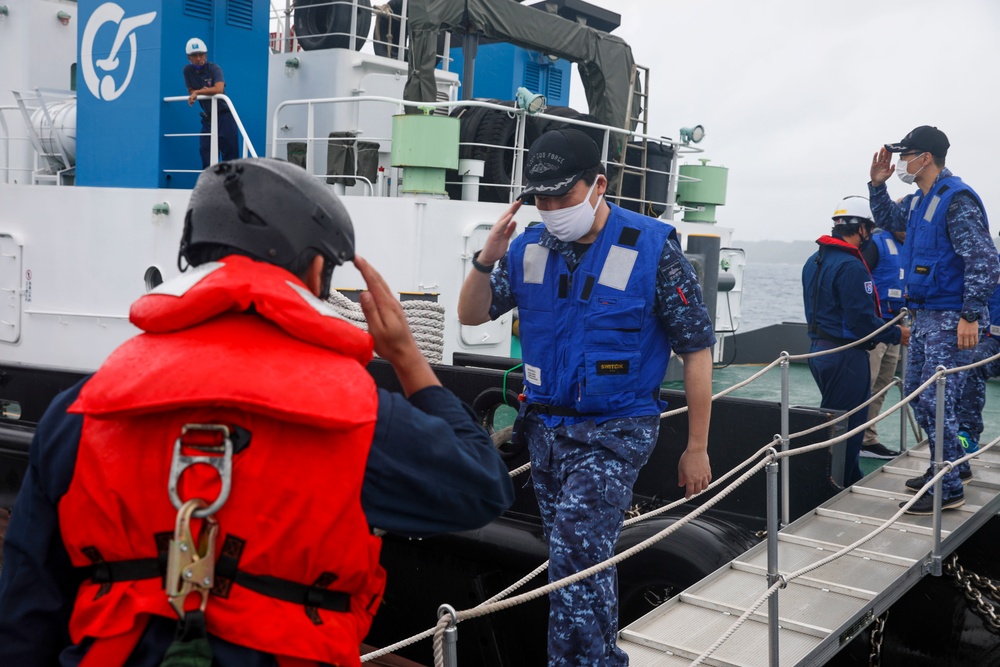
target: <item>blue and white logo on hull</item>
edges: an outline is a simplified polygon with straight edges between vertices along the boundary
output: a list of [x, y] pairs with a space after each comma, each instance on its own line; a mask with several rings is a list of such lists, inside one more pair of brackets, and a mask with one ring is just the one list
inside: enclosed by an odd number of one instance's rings
[[[156, 18], [156, 12], [150, 12], [126, 18], [124, 9], [116, 3], [108, 2], [98, 7], [90, 17], [83, 32], [80, 53], [80, 62], [86, 87], [94, 97], [106, 101], [115, 100], [123, 94], [130, 84], [135, 68], [138, 50], [137, 45], [136, 30], [153, 22]], [[109, 23], [115, 24], [117, 28], [112, 46], [106, 58], [95, 59], [94, 48], [95, 40], [104, 25]], [[122, 59], [118, 57], [127, 39], [129, 47], [128, 62], [128, 71], [119, 85], [114, 75], [122, 64]]]

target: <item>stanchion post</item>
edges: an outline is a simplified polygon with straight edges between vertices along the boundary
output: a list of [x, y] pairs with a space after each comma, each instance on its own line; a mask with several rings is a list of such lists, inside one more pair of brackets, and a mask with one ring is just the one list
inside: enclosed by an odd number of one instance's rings
[[[767, 519], [767, 580], [769, 589], [778, 579], [778, 532], [780, 528], [778, 521], [778, 465], [773, 459], [766, 467]], [[779, 667], [779, 603], [777, 591], [768, 599], [768, 628], [769, 666], [774, 667]], [[775, 455], [772, 447], [770, 454]]]
[[443, 604], [438, 608], [438, 619], [447, 614], [451, 616], [451, 622], [444, 631], [443, 646], [443, 667], [457, 667], [457, 613], [451, 605]]
[[[789, 354], [786, 350], [781, 355], [781, 401], [780, 414], [781, 424], [780, 445], [782, 453], [790, 448], [789, 427], [790, 392], [789, 385]], [[784, 457], [781, 462], [781, 515], [782, 525], [788, 525], [790, 521], [790, 509], [789, 505], [790, 493], [790, 463], [791, 457]]]
[[[947, 376], [942, 373], [946, 370], [945, 366], [938, 366], [936, 371], [942, 374], [936, 381], [936, 413], [934, 459], [934, 465], [933, 470], [937, 473], [942, 469], [945, 409], [945, 397]], [[935, 481], [933, 488], [933, 539], [934, 539], [930, 571], [933, 576], [941, 576], [942, 570], [941, 539], [942, 477]]]
[[[905, 388], [905, 379], [907, 370], [908, 352], [908, 346], [900, 345], [900, 362], [899, 366], [902, 370], [899, 387], [900, 393], [900, 402], [904, 400], [906, 395]], [[903, 405], [899, 412], [900, 414], [900, 453], [907, 451], [907, 425], [908, 405]], [[900, 321], [901, 326], [905, 326], [909, 324], [909, 319], [906, 314]]]

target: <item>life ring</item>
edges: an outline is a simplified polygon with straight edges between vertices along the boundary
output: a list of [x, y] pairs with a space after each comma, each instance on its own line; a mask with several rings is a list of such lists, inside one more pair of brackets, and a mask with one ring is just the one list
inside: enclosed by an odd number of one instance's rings
[[351, 4], [349, 0], [343, 1], [336, 4], [327, 4], [332, 0], [294, 0], [294, 29], [300, 46], [306, 51], [334, 48], [349, 49], [353, 40], [355, 50], [360, 50], [366, 41], [372, 21], [370, 0], [357, 0], [357, 13], [356, 38], [352, 40], [349, 34], [351, 27]]

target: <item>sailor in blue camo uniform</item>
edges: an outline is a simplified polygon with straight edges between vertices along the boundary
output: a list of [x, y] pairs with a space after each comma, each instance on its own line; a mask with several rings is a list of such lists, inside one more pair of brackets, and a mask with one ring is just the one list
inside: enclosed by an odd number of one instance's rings
[[[688, 497], [703, 490], [712, 479], [706, 444], [711, 404], [711, 347], [716, 340], [694, 271], [683, 255], [671, 225], [613, 206], [602, 199], [607, 183], [596, 144], [579, 130], [553, 130], [533, 143], [526, 161], [527, 186], [522, 196], [533, 195], [543, 224], [529, 227], [511, 243], [520, 201], [514, 203], [493, 228], [482, 250], [476, 256], [459, 298], [459, 319], [465, 324], [479, 324], [518, 307], [527, 399], [522, 403], [519, 429], [530, 450], [533, 483], [550, 552], [549, 579], [553, 582], [612, 557], [638, 473], [657, 442], [660, 414], [667, 405], [658, 398], [671, 347], [682, 357], [689, 410], [689, 439], [679, 465], [679, 482]], [[562, 667], [627, 666], [628, 658], [615, 644], [618, 627], [617, 574], [612, 567], [551, 594], [548, 643], [549, 665]]]
[[[915, 316], [904, 388], [909, 394], [934, 374], [936, 366], [955, 367], [969, 364], [972, 353], [989, 324], [988, 302], [1000, 277], [1000, 263], [989, 232], [987, 216], [979, 195], [944, 166], [949, 144], [944, 133], [932, 126], [920, 126], [911, 131], [900, 143], [884, 145], [872, 159], [869, 188], [872, 211], [878, 226], [891, 231], [907, 231], [902, 264], [907, 304]], [[968, 373], [949, 374], [946, 381], [942, 452], [944, 460], [955, 460], [963, 456], [957, 435], [956, 407]], [[918, 424], [928, 432], [932, 455], [937, 445], [935, 430], [935, 388], [931, 386], [912, 404]], [[942, 507], [949, 510], [965, 503], [961, 477], [972, 478], [967, 463], [943, 476]], [[916, 182], [920, 190], [893, 203], [884, 184], [894, 171], [905, 184]], [[908, 512], [915, 514], [932, 513], [932, 494], [926, 494]], [[909, 490], [920, 489], [927, 474], [906, 481]], [[891, 153], [900, 153], [898, 164], [891, 165]]]
[[[977, 451], [984, 426], [982, 418], [982, 411], [985, 405], [986, 382], [989, 378], [1000, 376], [1000, 360], [995, 360], [969, 370], [960, 400], [957, 403], [956, 415], [959, 441], [965, 454]], [[981, 362], [1000, 353], [1000, 284], [995, 289], [988, 305], [991, 316], [991, 324], [972, 354], [971, 364]]]

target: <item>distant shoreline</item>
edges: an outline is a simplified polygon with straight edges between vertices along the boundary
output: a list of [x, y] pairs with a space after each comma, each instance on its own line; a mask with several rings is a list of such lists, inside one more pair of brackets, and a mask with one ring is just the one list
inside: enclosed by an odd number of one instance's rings
[[765, 263], [802, 264], [818, 249], [815, 241], [798, 240], [794, 241], [742, 241], [734, 239], [732, 243], [734, 247], [745, 249], [748, 264]]

